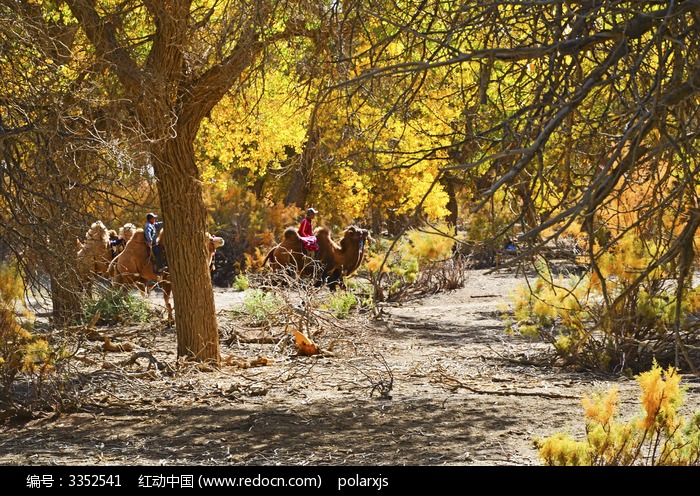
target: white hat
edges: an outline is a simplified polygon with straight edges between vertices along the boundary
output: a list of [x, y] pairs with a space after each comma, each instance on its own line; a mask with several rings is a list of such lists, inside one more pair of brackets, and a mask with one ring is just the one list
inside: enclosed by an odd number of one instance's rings
[[312, 207], [309, 207], [307, 211], [307, 215], [312, 214], [317, 214], [318, 212], [317, 210]]

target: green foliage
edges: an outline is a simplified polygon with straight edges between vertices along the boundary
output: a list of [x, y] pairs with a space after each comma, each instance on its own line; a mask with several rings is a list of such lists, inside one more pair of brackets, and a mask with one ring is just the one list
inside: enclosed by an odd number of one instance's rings
[[373, 293], [373, 288], [371, 283], [365, 279], [351, 278], [346, 281], [347, 290], [354, 295], [359, 301], [360, 307], [372, 307], [374, 302]]
[[615, 388], [604, 394], [585, 395], [583, 399], [586, 423], [586, 439], [579, 441], [565, 433], [559, 433], [544, 439], [535, 439], [540, 457], [546, 465], [587, 466], [652, 465], [697, 466], [700, 461], [700, 412], [696, 412], [689, 423], [680, 416], [679, 409], [682, 405], [685, 389], [680, 387], [681, 376], [671, 367], [664, 371], [655, 362], [652, 369], [639, 375], [637, 379], [641, 389], [640, 401], [642, 406], [642, 414], [626, 423], [617, 420], [618, 393]]
[[149, 317], [149, 306], [148, 302], [136, 294], [132, 292], [114, 288], [110, 288], [96, 299], [88, 299], [84, 301], [82, 319], [83, 323], [91, 322], [99, 312], [98, 323], [107, 324], [134, 322], [142, 323], [147, 321]]
[[[443, 289], [442, 282], [431, 281], [435, 277], [430, 277], [435, 270], [435, 264], [451, 260], [455, 239], [440, 233], [449, 232], [446, 225], [438, 226], [437, 231], [429, 232], [421, 230], [410, 230], [401, 237], [387, 256], [391, 245], [390, 241], [385, 239], [377, 239], [367, 254], [364, 265], [368, 272], [370, 281], [374, 288], [379, 300], [383, 299], [388, 300], [398, 299], [409, 292], [432, 291]], [[438, 279], [447, 279], [443, 277]]]
[[336, 318], [342, 319], [347, 318], [350, 314], [351, 310], [358, 306], [358, 299], [352, 292], [336, 292], [331, 294], [328, 300], [323, 306], [331, 311]]
[[397, 244], [387, 258], [386, 254], [390, 247], [390, 241], [383, 239], [377, 239], [366, 255], [364, 264], [368, 272], [369, 277], [379, 301], [392, 299], [401, 294], [403, 290], [418, 278], [418, 262], [414, 256], [407, 255], [405, 249], [406, 241], [403, 237]]
[[232, 287], [236, 290], [241, 291], [248, 289], [250, 285], [248, 277], [244, 274], [237, 274]]
[[259, 289], [254, 289], [245, 295], [243, 302], [231, 312], [233, 316], [241, 316], [246, 317], [251, 320], [253, 325], [260, 326], [268, 326], [275, 323], [280, 312], [285, 307], [285, 302], [277, 295], [273, 293], [268, 293]]

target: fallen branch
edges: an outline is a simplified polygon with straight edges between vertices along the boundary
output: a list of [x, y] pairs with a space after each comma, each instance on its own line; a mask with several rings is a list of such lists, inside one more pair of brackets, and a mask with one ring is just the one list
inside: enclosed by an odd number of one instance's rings
[[474, 388], [453, 377], [449, 376], [440, 370], [439, 375], [442, 381], [438, 381], [449, 387], [453, 391], [461, 388], [477, 394], [505, 396], [540, 397], [554, 399], [580, 399], [580, 396], [555, 393], [533, 392], [528, 392], [513, 390], [485, 390]]
[[150, 370], [151, 366], [155, 366], [156, 370], [163, 370], [169, 367], [166, 364], [160, 363], [151, 353], [147, 352], [138, 352], [133, 354], [129, 359], [123, 361], [118, 365], [123, 366], [130, 366], [136, 363], [139, 358], [146, 358], [150, 361], [146, 370]]

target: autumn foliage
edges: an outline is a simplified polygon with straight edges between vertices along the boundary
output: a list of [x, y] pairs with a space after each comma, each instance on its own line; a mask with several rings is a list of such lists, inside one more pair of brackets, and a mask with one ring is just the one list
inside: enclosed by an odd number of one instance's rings
[[542, 461], [547, 465], [585, 465], [589, 466], [636, 465], [658, 466], [665, 465], [700, 465], [700, 412], [696, 412], [689, 421], [681, 417], [679, 410], [683, 403], [684, 389], [680, 384], [681, 376], [672, 366], [664, 370], [655, 363], [651, 369], [636, 376], [641, 390], [640, 401], [642, 408], [641, 414], [627, 422], [619, 421], [617, 414], [619, 400], [618, 391], [614, 389], [604, 393], [583, 396], [585, 415], [585, 440], [580, 441], [565, 433], [560, 433], [535, 441]]

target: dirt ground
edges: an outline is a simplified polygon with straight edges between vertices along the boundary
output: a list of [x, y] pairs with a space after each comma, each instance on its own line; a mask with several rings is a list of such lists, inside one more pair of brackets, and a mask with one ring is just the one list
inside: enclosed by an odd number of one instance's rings
[[[96, 328], [114, 344], [132, 344], [130, 351], [104, 352], [102, 340], [86, 341], [78, 354], [82, 365], [80, 410], [76, 413], [39, 415], [21, 422], [5, 422], [0, 429], [0, 465], [183, 465], [206, 466], [241, 465], [268, 466], [541, 466], [533, 440], [561, 432], [583, 435], [582, 394], [619, 388], [623, 420], [641, 413], [636, 380], [568, 371], [540, 364], [548, 349], [544, 344], [506, 335], [500, 313], [508, 308], [510, 292], [525, 280], [506, 270], [492, 272], [468, 270], [465, 287], [402, 303], [382, 305], [379, 315], [367, 314], [349, 321], [320, 323], [314, 339], [327, 353], [315, 356], [299, 356], [288, 336], [243, 326], [231, 316], [245, 298], [245, 292], [215, 288], [224, 366], [219, 370], [203, 370], [176, 360], [176, 330], [161, 325]], [[690, 378], [683, 383], [689, 387], [684, 413], [694, 411], [700, 402], [700, 386]], [[152, 305], [160, 305], [159, 295], [153, 295]]]

